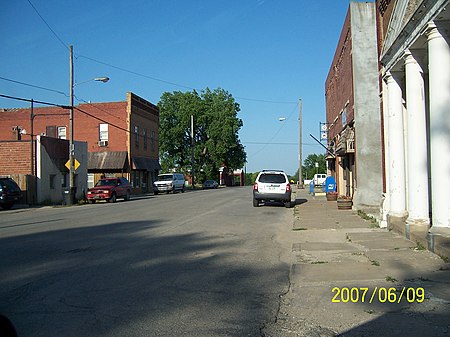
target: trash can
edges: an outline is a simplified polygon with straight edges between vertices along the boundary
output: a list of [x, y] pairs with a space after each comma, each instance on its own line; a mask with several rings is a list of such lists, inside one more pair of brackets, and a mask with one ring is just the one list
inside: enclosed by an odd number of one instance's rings
[[70, 194], [70, 187], [63, 187], [63, 205], [70, 205], [71, 200], [70, 199], [71, 195]]

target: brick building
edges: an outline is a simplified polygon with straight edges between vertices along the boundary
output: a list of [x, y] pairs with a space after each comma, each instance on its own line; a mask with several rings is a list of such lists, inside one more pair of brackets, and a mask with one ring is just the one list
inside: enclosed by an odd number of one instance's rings
[[[134, 193], [144, 193], [151, 190], [152, 184], [160, 169], [158, 152], [159, 110], [156, 106], [132, 93], [127, 93], [125, 102], [92, 103], [80, 104], [74, 108], [74, 140], [86, 142], [88, 154], [87, 165], [88, 172], [87, 183], [88, 187], [92, 186], [101, 175], [118, 175], [127, 177], [132, 184]], [[3, 174], [26, 173], [33, 173], [37, 171], [31, 167], [33, 152], [30, 142], [31, 138], [36, 139], [36, 135], [65, 139], [69, 139], [69, 111], [62, 108], [56, 107], [36, 107], [19, 109], [0, 109], [0, 140], [8, 141], [9, 146], [23, 147], [24, 153], [23, 163], [17, 162], [17, 158], [12, 157], [0, 162], [0, 170]], [[4, 157], [7, 152], [2, 151]]]
[[336, 180], [339, 194], [352, 197], [354, 207], [378, 216], [382, 193], [382, 150], [380, 124], [379, 85], [375, 3], [351, 1], [332, 63], [325, 84], [326, 108], [326, 117], [328, 132], [328, 144], [330, 152], [335, 156], [328, 156], [329, 169]]

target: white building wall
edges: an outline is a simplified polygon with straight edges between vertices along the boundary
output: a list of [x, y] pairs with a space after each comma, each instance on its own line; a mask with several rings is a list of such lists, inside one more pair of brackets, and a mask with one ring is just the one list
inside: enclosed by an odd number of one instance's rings
[[[431, 222], [428, 240], [429, 245], [433, 246], [434, 231], [442, 235], [442, 230], [446, 233], [450, 233], [450, 203], [446, 197], [446, 193], [450, 189], [450, 15], [447, 9], [450, 4], [449, 0], [429, 0], [426, 7], [417, 7], [406, 22], [402, 16], [408, 2], [403, 0], [396, 3], [381, 57], [381, 61], [384, 67], [383, 76], [386, 80], [382, 93], [384, 106], [386, 176], [387, 180], [386, 200], [383, 209], [383, 219], [390, 220], [386, 215], [400, 216], [405, 209], [408, 217], [403, 226], [408, 236], [412, 225], [420, 232], [426, 232]], [[404, 121], [400, 122], [399, 114], [401, 110], [399, 102], [404, 98], [405, 102]], [[395, 130], [400, 133], [405, 132], [403, 154], [400, 145], [402, 140]], [[404, 180], [406, 182], [403, 188], [398, 182]], [[392, 77], [390, 73], [401, 75]]]
[[380, 131], [374, 131], [374, 125], [381, 125], [379, 94], [379, 75], [377, 53], [376, 14], [374, 2], [350, 2], [352, 45], [352, 63], [354, 90], [355, 149], [356, 185], [353, 200], [355, 208], [378, 212], [380, 207], [383, 189], [382, 182], [382, 146], [381, 139], [382, 135]]

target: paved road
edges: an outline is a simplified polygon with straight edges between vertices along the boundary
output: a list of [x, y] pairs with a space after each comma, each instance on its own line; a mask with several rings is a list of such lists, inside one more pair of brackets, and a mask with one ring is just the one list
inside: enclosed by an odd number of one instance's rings
[[0, 312], [7, 315], [15, 324], [20, 336], [259, 336], [263, 325], [274, 320], [279, 307], [279, 295], [287, 291], [290, 264], [282, 258], [287, 255], [279, 241], [280, 233], [285, 233], [292, 228], [293, 210], [276, 205], [254, 208], [251, 204], [251, 188], [231, 188], [137, 198], [127, 202], [55, 208], [51, 207], [5, 211], [0, 212]]

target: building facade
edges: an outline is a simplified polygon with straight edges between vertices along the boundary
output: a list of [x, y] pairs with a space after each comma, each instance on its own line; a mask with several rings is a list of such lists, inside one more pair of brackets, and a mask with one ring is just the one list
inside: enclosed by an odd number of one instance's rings
[[[151, 103], [132, 93], [127, 93], [125, 102], [94, 103], [80, 104], [74, 108], [74, 140], [86, 142], [88, 155], [86, 159], [76, 158], [83, 165], [87, 165], [88, 175], [85, 187], [92, 187], [101, 176], [118, 175], [128, 178], [133, 186], [133, 193], [144, 193], [152, 190], [152, 183], [160, 170], [158, 141], [159, 129], [159, 109]], [[31, 157], [36, 156], [36, 140], [38, 135], [54, 138], [65, 139], [70, 139], [69, 120], [69, 111], [62, 108], [56, 107], [35, 107], [26, 109], [0, 109], [0, 140], [11, 141], [18, 143], [33, 141], [34, 147], [29, 145], [30, 153], [26, 156]], [[33, 161], [29, 158], [27, 162], [27, 172], [37, 172], [28, 164]], [[22, 170], [9, 167], [6, 171], [0, 168], [1, 172]]]
[[333, 60], [325, 85], [326, 107], [326, 124], [328, 131], [328, 166], [336, 180], [338, 193], [353, 198], [354, 207], [379, 217], [382, 194], [382, 139], [380, 129], [379, 85], [377, 40], [375, 3], [351, 1]]
[[445, 194], [450, 190], [450, 18], [450, 0], [378, 0], [376, 4], [377, 8], [377, 15], [382, 84], [380, 95], [382, 102], [382, 127], [384, 138], [384, 185], [385, 197], [382, 210], [383, 221], [389, 226], [412, 239], [427, 242], [429, 247], [434, 250], [435, 243], [443, 237], [450, 234], [450, 204]]

